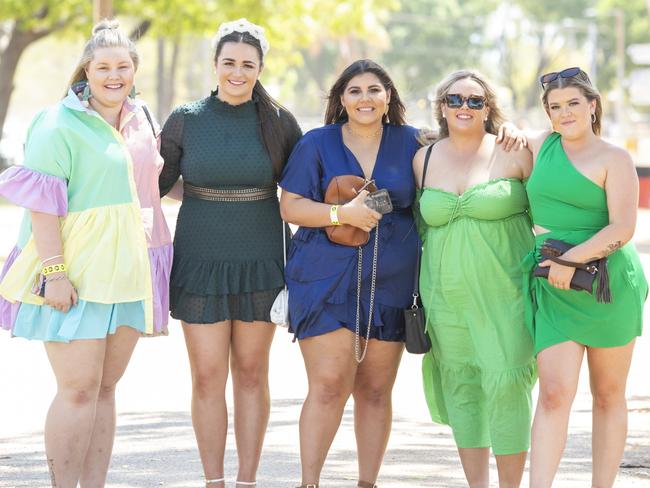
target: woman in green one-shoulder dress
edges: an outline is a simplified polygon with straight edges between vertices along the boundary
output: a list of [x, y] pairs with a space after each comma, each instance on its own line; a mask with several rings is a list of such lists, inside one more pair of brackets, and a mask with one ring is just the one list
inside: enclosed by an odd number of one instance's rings
[[[569, 416], [576, 390], [583, 356], [587, 353], [593, 402], [593, 463], [592, 486], [602, 488], [613, 486], [626, 439], [627, 414], [625, 388], [635, 338], [642, 331], [642, 310], [648, 288], [638, 256], [630, 241], [635, 228], [638, 197], [638, 183], [633, 162], [627, 152], [604, 141], [599, 135], [602, 112], [600, 96], [586, 74], [578, 68], [570, 68], [563, 71], [544, 75], [541, 80], [544, 88], [543, 104], [555, 130], [528, 138], [535, 158], [535, 165], [527, 186], [536, 236], [536, 250], [524, 260], [528, 293], [527, 321], [534, 341], [538, 361], [540, 392], [532, 432], [530, 488], [551, 488], [565, 446]], [[597, 279], [592, 293], [569, 289], [576, 268], [541, 259], [540, 247], [547, 238], [558, 239], [575, 246], [560, 256], [564, 262], [583, 263], [607, 256], [611, 302], [597, 301]], [[548, 279], [532, 276], [533, 270], [540, 260], [540, 266], [549, 267]]]
[[414, 160], [414, 172], [422, 189], [419, 199], [419, 229], [424, 243], [420, 285], [432, 350], [424, 356], [422, 368], [425, 394], [432, 419], [451, 426], [469, 486], [489, 486], [489, 447], [496, 456], [500, 486], [519, 487], [529, 446], [532, 411], [531, 391], [536, 378], [532, 340], [525, 326], [521, 260], [535, 246], [524, 182], [533, 165], [529, 151], [506, 152], [496, 142], [495, 129], [503, 119], [497, 106], [494, 92], [480, 74], [470, 71], [451, 73], [440, 85], [436, 95], [436, 106], [442, 137], [435, 145], [420, 150]]

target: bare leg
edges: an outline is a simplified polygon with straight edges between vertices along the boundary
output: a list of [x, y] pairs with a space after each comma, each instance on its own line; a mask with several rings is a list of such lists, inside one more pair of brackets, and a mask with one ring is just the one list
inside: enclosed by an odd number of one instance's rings
[[551, 488], [566, 442], [570, 409], [576, 393], [581, 365], [585, 347], [574, 342], [565, 342], [550, 347], [541, 351], [538, 356], [539, 388], [539, 396], [532, 429], [531, 461], [530, 468], [530, 488]]
[[105, 340], [77, 340], [69, 343], [45, 342], [45, 348], [57, 382], [57, 393], [48, 411], [45, 427], [45, 443], [47, 459], [53, 486], [60, 488], [76, 488], [80, 476], [92, 433], [102, 372], [105, 348]]
[[346, 329], [342, 328], [335, 331], [322, 335], [301, 340], [300, 345], [304, 360], [308, 378], [309, 388], [308, 394], [303, 406], [300, 419], [300, 444], [302, 475], [302, 484], [319, 483], [320, 474], [329, 449], [340, 424], [346, 402], [352, 392], [356, 370], [356, 362], [354, 358], [353, 333]]
[[105, 483], [113, 446], [115, 431], [115, 389], [118, 381], [124, 373], [140, 335], [138, 331], [130, 327], [118, 327], [115, 334], [107, 336], [103, 370], [97, 405], [93, 431], [80, 479], [80, 487], [85, 488], [102, 488]]
[[626, 382], [631, 362], [634, 345], [634, 340], [625, 346], [608, 348], [588, 348], [587, 353], [590, 375], [590, 381], [593, 400], [592, 452], [593, 465], [592, 486], [596, 488], [611, 488], [614, 484], [624, 449], [627, 435], [627, 405], [625, 396]]
[[466, 479], [470, 488], [489, 488], [489, 462], [490, 448], [458, 448], [459, 455]]
[[499, 480], [499, 488], [517, 488], [520, 486], [525, 466], [527, 455], [527, 450], [519, 453], [508, 455], [499, 455], [495, 456], [496, 460]]
[[270, 412], [270, 398], [268, 378], [270, 349], [276, 326], [272, 323], [262, 322], [245, 323], [240, 321], [233, 321], [231, 348], [231, 370], [232, 374], [235, 412], [234, 423], [239, 465], [237, 481], [250, 482], [255, 481]]
[[381, 341], [372, 339], [369, 344], [366, 357], [358, 367], [354, 387], [355, 412], [354, 421], [358, 455], [359, 475], [359, 480], [374, 483], [377, 479], [391, 431], [392, 421], [392, 391], [404, 347], [402, 342]]
[[[221, 479], [224, 475], [224, 458], [228, 421], [228, 417], [225, 396], [225, 390], [228, 373], [228, 365], [231, 331], [230, 321], [213, 324], [190, 324], [182, 322], [192, 375], [192, 421], [206, 479]], [[222, 488], [224, 483], [205, 485], [209, 488]]]

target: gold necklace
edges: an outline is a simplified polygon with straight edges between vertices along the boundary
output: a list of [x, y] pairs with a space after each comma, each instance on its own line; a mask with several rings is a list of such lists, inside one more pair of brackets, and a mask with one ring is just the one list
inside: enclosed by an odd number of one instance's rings
[[369, 135], [365, 135], [357, 133], [358, 132], [353, 131], [348, 122], [345, 126], [347, 131], [351, 136], [358, 137], [365, 139], [375, 138], [377, 136], [382, 133], [383, 129], [383, 125], [382, 125], [373, 133]]

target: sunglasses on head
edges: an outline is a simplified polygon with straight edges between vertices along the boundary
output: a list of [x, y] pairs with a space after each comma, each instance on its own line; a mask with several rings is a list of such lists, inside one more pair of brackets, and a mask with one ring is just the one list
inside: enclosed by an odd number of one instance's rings
[[445, 97], [445, 102], [448, 107], [454, 109], [461, 108], [466, 102], [468, 108], [474, 110], [480, 110], [484, 108], [486, 101], [485, 97], [476, 95], [472, 95], [468, 97], [463, 96], [459, 94], [447, 94]]
[[[545, 89], [546, 85], [554, 81], [559, 78], [570, 78], [575, 77], [581, 75], [582, 71], [579, 67], [571, 67], [558, 72], [551, 72], [540, 76], [539, 80], [541, 84], [543, 89]], [[579, 77], [584, 79], [583, 75]], [[589, 81], [588, 78], [584, 81]]]

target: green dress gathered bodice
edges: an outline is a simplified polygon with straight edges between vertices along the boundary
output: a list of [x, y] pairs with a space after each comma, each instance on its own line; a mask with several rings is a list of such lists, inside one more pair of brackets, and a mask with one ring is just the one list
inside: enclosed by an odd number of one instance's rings
[[533, 221], [537, 225], [549, 231], [536, 236], [536, 251], [528, 255], [523, 263], [527, 301], [527, 324], [534, 338], [536, 352], [556, 344], [570, 340], [592, 347], [612, 347], [626, 344], [642, 332], [642, 310], [648, 288], [641, 264], [633, 244], [629, 243], [607, 257], [612, 303], [598, 303], [594, 294], [572, 290], [560, 290], [550, 285], [546, 279], [531, 277], [532, 270], [540, 260], [539, 249], [546, 238], [559, 239], [574, 245], [585, 242], [609, 224], [609, 217], [606, 191], [579, 171], [569, 159], [562, 146], [560, 134], [552, 133], [542, 145], [527, 187]]
[[532, 342], [524, 324], [524, 303], [521, 288], [522, 274], [519, 262], [534, 246], [525, 187], [521, 180], [514, 178], [500, 178], [471, 186], [461, 195], [433, 188], [422, 189], [419, 200], [419, 228], [424, 243], [420, 279], [420, 289], [427, 319], [427, 330], [432, 342], [432, 350], [423, 358], [424, 391], [433, 421], [451, 425], [457, 445], [464, 448], [491, 446], [496, 454], [511, 454], [528, 449], [532, 403], [529, 396], [536, 378]]

